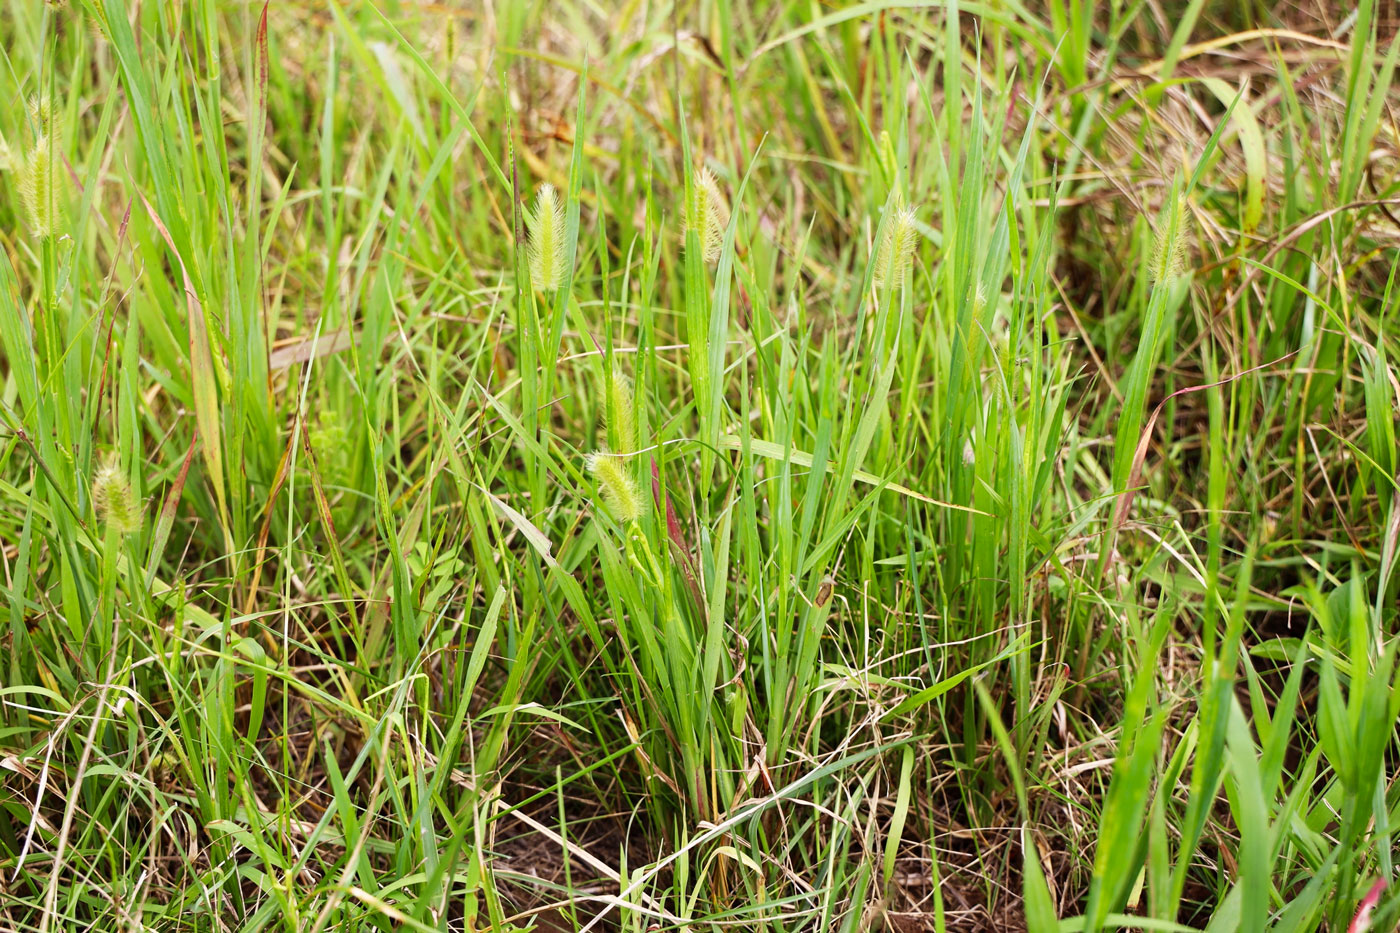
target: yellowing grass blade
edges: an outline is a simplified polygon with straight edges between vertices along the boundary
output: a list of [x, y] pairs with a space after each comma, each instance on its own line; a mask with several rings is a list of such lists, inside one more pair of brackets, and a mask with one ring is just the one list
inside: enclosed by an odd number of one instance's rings
[[[896, 483], [888, 482], [883, 478], [862, 470], [855, 470], [852, 475], [853, 479], [869, 485], [880, 486], [904, 496], [929, 504], [953, 510], [979, 515], [988, 515], [978, 509], [935, 499]], [[779, 460], [790, 459], [792, 463], [802, 467], [811, 467], [813, 459], [810, 453], [794, 449], [789, 452], [778, 444], [757, 439], [750, 439], [749, 448], [753, 453], [768, 459]], [[742, 450], [744, 442], [739, 436], [727, 435], [719, 438], [719, 447], [730, 450]]]
[[233, 554], [234, 546], [230, 529], [224, 478], [217, 383], [202, 305], [183, 261], [168, 230], [143, 193], [141, 199], [152, 222], [163, 238], [179, 265], [186, 299], [192, 384], [197, 428], [202, 440], [201, 451], [215, 494], [221, 527], [229, 555]]

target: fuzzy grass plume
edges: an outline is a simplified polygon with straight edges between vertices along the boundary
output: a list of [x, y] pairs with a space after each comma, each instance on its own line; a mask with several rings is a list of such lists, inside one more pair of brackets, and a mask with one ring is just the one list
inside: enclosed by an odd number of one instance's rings
[[588, 455], [586, 466], [597, 482], [604, 502], [613, 518], [622, 525], [641, 519], [646, 510], [645, 500], [625, 458], [605, 450]]
[[539, 190], [534, 208], [525, 215], [529, 235], [527, 252], [531, 278], [535, 286], [548, 292], [561, 287], [567, 273], [566, 236], [566, 221], [563, 203], [553, 185], [546, 183]]
[[893, 139], [888, 130], [881, 130], [878, 139], [878, 153], [882, 169], [888, 182], [893, 185], [898, 179], [898, 162], [896, 150]]
[[877, 286], [887, 287], [901, 284], [912, 263], [912, 257], [917, 241], [916, 215], [912, 208], [900, 204], [885, 224], [876, 250], [874, 264], [874, 281]]
[[1154, 227], [1154, 240], [1150, 272], [1153, 283], [1168, 282], [1185, 274], [1187, 270], [1187, 259], [1190, 229], [1190, 218], [1188, 206], [1184, 196], [1176, 195], [1161, 212]]
[[92, 32], [102, 40], [110, 39], [111, 31], [110, 26], [102, 0], [95, 0], [95, 2], [85, 5], [89, 17], [88, 21]]
[[696, 233], [701, 245], [702, 256], [706, 263], [714, 263], [718, 259], [723, 240], [724, 231], [729, 221], [729, 209], [714, 175], [708, 168], [703, 166], [696, 171], [687, 216], [688, 227]]
[[36, 98], [30, 102], [30, 113], [35, 135], [33, 144], [18, 165], [18, 180], [21, 197], [31, 231], [40, 238], [53, 236], [58, 231], [59, 219], [58, 199], [61, 193], [60, 152], [60, 128], [47, 98]]
[[94, 476], [92, 490], [93, 505], [99, 521], [123, 535], [133, 534], [140, 529], [142, 518], [140, 507], [129, 480], [114, 454], [105, 459]]
[[629, 378], [615, 365], [610, 368], [606, 378], [605, 415], [611, 442], [618, 453], [631, 454], [637, 450], [637, 424], [632, 387]]

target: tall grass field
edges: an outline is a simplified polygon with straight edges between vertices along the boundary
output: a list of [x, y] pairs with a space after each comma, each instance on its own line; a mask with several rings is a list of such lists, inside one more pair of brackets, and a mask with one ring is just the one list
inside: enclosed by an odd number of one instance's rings
[[1393, 933], [1400, 925], [1400, 441], [1400, 6], [1381, 0], [9, 0], [0, 11], [0, 932], [489, 931], [509, 933], [920, 933], [924, 931]]

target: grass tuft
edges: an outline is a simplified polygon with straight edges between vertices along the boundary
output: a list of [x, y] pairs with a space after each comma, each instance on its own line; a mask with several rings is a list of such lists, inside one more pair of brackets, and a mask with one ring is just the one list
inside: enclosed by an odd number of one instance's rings
[[0, 693], [0, 930], [95, 930], [899, 933], [987, 930], [1307, 933], [1396, 927], [1400, 739], [1400, 379], [1395, 306], [1400, 254], [1399, 41], [1383, 3], [873, 3], [227, 4], [11, 2], [0, 15], [0, 168]]

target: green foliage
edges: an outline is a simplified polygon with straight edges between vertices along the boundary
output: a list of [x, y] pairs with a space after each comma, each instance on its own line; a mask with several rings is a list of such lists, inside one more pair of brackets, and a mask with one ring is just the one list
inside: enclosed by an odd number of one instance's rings
[[[11, 5], [0, 19], [8, 109], [0, 109], [0, 647], [0, 926], [28, 929], [551, 930], [731, 929], [1344, 930], [1376, 878], [1395, 880], [1399, 528], [1392, 85], [1400, 40], [1380, 41], [1380, 5], [1367, 0], [1334, 31], [1185, 1], [1168, 19], [1142, 4], [1046, 3], [497, 4], [491, 11], [393, 3], [297, 6], [85, 2]], [[1375, 908], [1378, 925], [1400, 911], [1391, 893]]]

